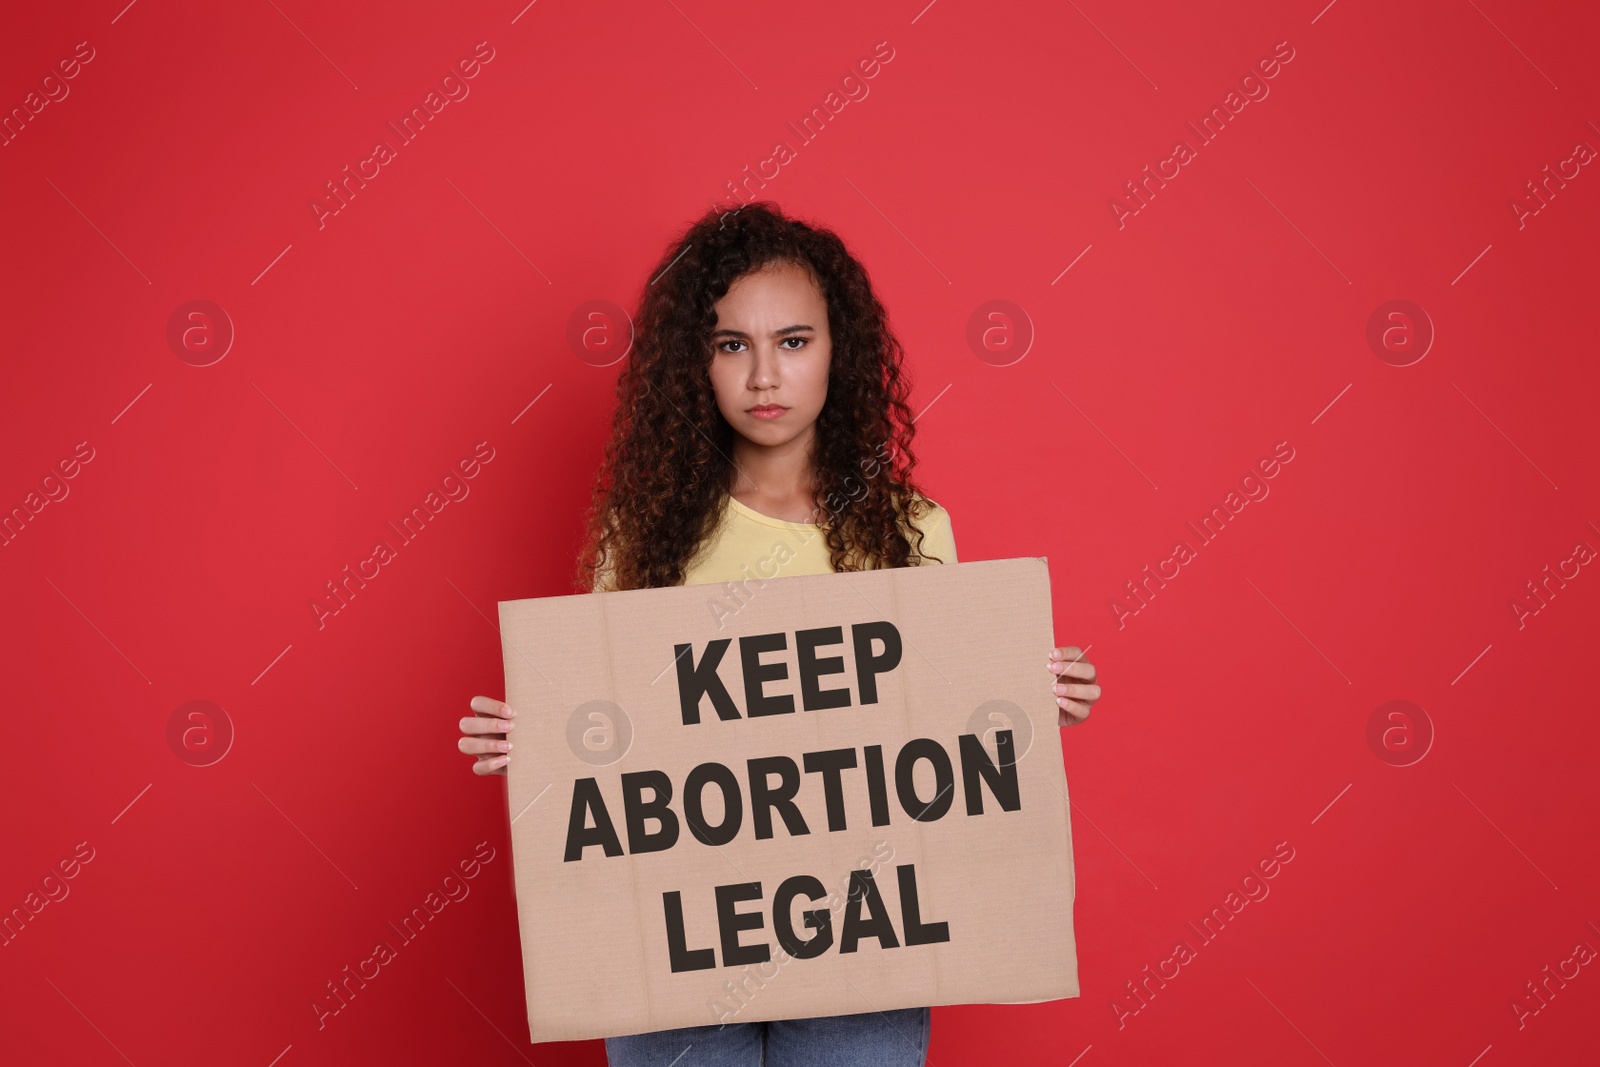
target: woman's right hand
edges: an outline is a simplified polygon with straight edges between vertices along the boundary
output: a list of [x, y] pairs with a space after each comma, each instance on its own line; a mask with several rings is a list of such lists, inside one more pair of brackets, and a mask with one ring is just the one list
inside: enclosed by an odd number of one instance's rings
[[503, 702], [486, 696], [475, 696], [469, 703], [476, 715], [460, 719], [460, 728], [463, 735], [458, 742], [460, 752], [477, 756], [472, 772], [479, 775], [505, 774], [512, 743], [505, 738], [515, 724], [513, 718], [517, 713]]

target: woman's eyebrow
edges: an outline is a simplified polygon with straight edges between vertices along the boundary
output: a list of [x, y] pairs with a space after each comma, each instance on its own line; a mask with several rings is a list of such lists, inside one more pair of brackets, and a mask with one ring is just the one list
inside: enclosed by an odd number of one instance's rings
[[[814, 332], [814, 327], [807, 325], [791, 325], [772, 332], [774, 337], [780, 337], [804, 331]], [[714, 330], [711, 336], [715, 338], [724, 336], [738, 338], [746, 338], [750, 336], [742, 331], [726, 328]]]

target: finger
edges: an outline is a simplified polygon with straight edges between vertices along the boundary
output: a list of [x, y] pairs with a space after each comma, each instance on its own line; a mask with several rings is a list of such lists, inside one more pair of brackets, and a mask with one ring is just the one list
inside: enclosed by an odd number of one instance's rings
[[502, 739], [488, 738], [463, 737], [458, 740], [458, 749], [462, 752], [468, 754], [500, 754], [510, 752], [513, 746], [511, 742]]
[[1092, 682], [1096, 676], [1094, 665], [1083, 660], [1069, 663], [1052, 663], [1051, 668], [1052, 672], [1057, 674], [1060, 679], [1073, 679], [1085, 682]]
[[1050, 659], [1055, 660], [1072, 660], [1082, 656], [1082, 651], [1076, 646], [1063, 646], [1051, 650]]
[[1091, 703], [1099, 699], [1101, 695], [1101, 686], [1086, 684], [1071, 684], [1057, 683], [1051, 687], [1057, 697], [1066, 697], [1082, 702]]
[[1095, 681], [1096, 671], [1093, 665], [1084, 660], [1071, 663], [1065, 663], [1057, 662], [1050, 665], [1050, 671], [1057, 676], [1056, 681], [1065, 683], [1074, 681], [1087, 683]]
[[1057, 697], [1056, 702], [1059, 709], [1075, 715], [1080, 719], [1086, 717], [1090, 708], [1090, 704], [1065, 697]]
[[473, 769], [474, 773], [479, 775], [504, 774], [504, 769], [510, 756], [501, 755], [493, 757], [481, 758], [474, 764]]
[[1059, 725], [1063, 727], [1078, 724], [1084, 721], [1091, 712], [1088, 706], [1063, 698], [1058, 700], [1058, 717]]
[[477, 714], [503, 718], [514, 717], [517, 713], [502, 701], [482, 695], [471, 698], [470, 706]]
[[515, 728], [515, 721], [505, 720], [487, 716], [464, 717], [460, 721], [460, 729], [463, 734], [495, 734], [508, 732]]

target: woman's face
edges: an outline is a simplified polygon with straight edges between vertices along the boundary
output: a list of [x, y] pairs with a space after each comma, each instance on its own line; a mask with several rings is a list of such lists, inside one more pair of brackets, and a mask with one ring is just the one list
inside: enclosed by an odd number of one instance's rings
[[[725, 296], [713, 306], [718, 317], [711, 336], [710, 376], [719, 410], [737, 433], [758, 447], [781, 447], [811, 433], [826, 398], [831, 360], [831, 343], [826, 302], [809, 272], [794, 264], [774, 264], [736, 279]], [[775, 414], [761, 415], [762, 408], [782, 408]]]

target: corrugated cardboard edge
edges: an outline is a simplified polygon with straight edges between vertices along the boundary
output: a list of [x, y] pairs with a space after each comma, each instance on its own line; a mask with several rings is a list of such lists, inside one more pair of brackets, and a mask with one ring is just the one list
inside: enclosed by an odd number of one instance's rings
[[[1074, 914], [1076, 895], [1076, 853], [1072, 850], [1071, 805], [1063, 762], [1054, 763], [1055, 783], [1059, 788], [1063, 799], [1063, 825], [1068, 859], [1067, 872], [1069, 883], [1061, 894], [1061, 906], [1069, 909], [1068, 926], [1073, 962], [1070, 977], [1070, 990], [1064, 990], [1061, 994], [1037, 999], [1021, 1000], [950, 1001], [951, 1004], [985, 1003], [1002, 1004], [1036, 1004], [1077, 997], [1081, 995], [1077, 954], [1077, 922]], [[592, 1032], [593, 1028], [580, 1026], [555, 1033], [537, 1034], [533, 1032], [532, 1007], [530, 1003], [529, 1034], [532, 1043], [559, 1041], [599, 1039], [606, 1036], [627, 1036], [620, 1033], [600, 1035]], [[981, 564], [1035, 560], [1044, 566], [1046, 603], [1054, 648], [1053, 596], [1050, 591], [1048, 558], [1044, 556], [1020, 556], [997, 560], [970, 560], [961, 562]], [[518, 651], [507, 634], [505, 614], [507, 607], [520, 601], [499, 601], [498, 608], [501, 626], [503, 660], [508, 651]], [[595, 606], [599, 613], [602, 624], [608, 631], [611, 613], [597, 602]], [[508, 820], [511, 816], [511, 809], [519, 806], [507, 781]], [[607, 592], [567, 594], [576, 597], [590, 598], [607, 596]], [[897, 570], [887, 572], [891, 592], [895, 591], [898, 584], [894, 577]], [[559, 597], [521, 598], [543, 600], [566, 599]], [[521, 917], [519, 904], [519, 945], [521, 945]], [[820, 577], [815, 575], [793, 576], [798, 579]], [[654, 1026], [636, 1032], [651, 1032], [659, 1027]], [[652, 592], [651, 590], [632, 590], [631, 593]], [[1058, 755], [1060, 741], [1058, 732], [1056, 736]]]

